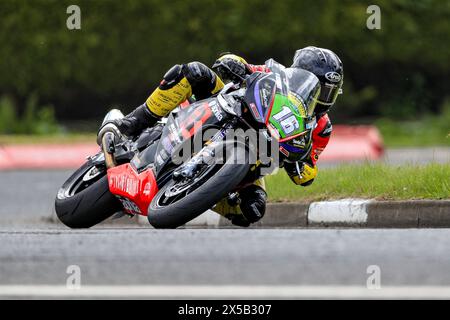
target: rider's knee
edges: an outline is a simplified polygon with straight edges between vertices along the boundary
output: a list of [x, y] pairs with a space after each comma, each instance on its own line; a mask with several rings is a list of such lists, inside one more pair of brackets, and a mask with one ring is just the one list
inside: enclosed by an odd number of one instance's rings
[[165, 74], [157, 89], [153, 91], [146, 101], [149, 110], [156, 115], [162, 117], [166, 116], [169, 113], [178, 105], [187, 99], [192, 95], [192, 90], [191, 86], [183, 73], [181, 65], [175, 65]]
[[184, 77], [188, 80], [189, 84], [193, 87], [205, 87], [212, 90], [212, 86], [215, 80], [215, 76], [214, 72], [202, 63], [198, 62], [191, 62], [186, 64], [180, 65], [175, 65], [168, 70], [164, 76], [159, 86], [161, 90], [166, 90], [171, 88], [181, 81]]
[[183, 69], [181, 65], [175, 65], [167, 71], [163, 78], [163, 79], [158, 87], [162, 90], [167, 90], [172, 88], [182, 80], [184, 76], [182, 69]]

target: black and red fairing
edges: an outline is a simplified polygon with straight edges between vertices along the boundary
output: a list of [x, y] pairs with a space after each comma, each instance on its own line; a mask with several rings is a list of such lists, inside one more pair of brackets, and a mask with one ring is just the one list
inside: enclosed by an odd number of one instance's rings
[[220, 128], [228, 115], [222, 109], [217, 102], [217, 98], [214, 97], [191, 104], [188, 108], [180, 108], [179, 111], [171, 113], [168, 118], [167, 122], [165, 126], [156, 152], [155, 159], [156, 170], [159, 171], [163, 169], [166, 164], [172, 157], [174, 150], [185, 141], [190, 140], [196, 134], [211, 128]]
[[133, 215], [137, 214], [146, 216], [148, 212], [148, 208], [153, 198], [159, 190], [158, 184], [163, 183], [160, 178], [171, 164], [172, 152], [185, 141], [189, 140], [196, 134], [208, 128], [219, 128], [224, 119], [228, 116], [219, 106], [215, 97], [192, 104], [189, 108], [180, 108], [180, 110], [169, 115], [168, 120], [161, 135], [161, 138], [142, 151], [129, 163], [118, 166], [108, 170], [109, 190], [121, 201], [126, 212]]

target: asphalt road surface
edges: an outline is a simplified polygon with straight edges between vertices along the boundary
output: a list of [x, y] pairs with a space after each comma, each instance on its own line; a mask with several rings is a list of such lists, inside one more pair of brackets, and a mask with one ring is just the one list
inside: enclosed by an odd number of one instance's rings
[[[335, 298], [349, 293], [350, 288], [362, 291], [354, 297], [363, 297], [368, 294], [392, 294], [396, 297], [439, 297], [443, 290], [445, 299], [450, 297], [450, 230], [340, 230], [332, 229], [318, 230], [287, 229], [248, 230], [226, 229], [185, 229], [164, 231], [144, 228], [103, 228], [75, 231], [53, 226], [39, 228], [3, 228], [0, 233], [0, 298], [11, 297], [41, 297], [47, 295], [64, 298], [74, 292], [66, 288], [75, 267], [78, 271], [82, 293], [90, 297], [106, 297], [121, 288], [113, 297], [189, 298], [206, 297], [285, 297], [300, 298], [304, 297]], [[367, 289], [368, 279], [377, 272], [379, 278], [370, 284], [382, 286], [380, 291]]]

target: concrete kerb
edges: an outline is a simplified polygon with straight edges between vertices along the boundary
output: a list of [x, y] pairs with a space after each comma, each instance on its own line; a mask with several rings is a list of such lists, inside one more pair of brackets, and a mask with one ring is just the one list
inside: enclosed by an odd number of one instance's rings
[[[450, 228], [450, 200], [422, 200], [400, 201], [381, 201], [362, 199], [342, 199], [344, 200], [314, 202], [310, 203], [269, 203], [264, 218], [259, 222], [253, 225], [252, 228], [307, 228], [334, 227], [357, 228]], [[234, 227], [228, 220], [212, 212], [207, 212], [188, 224], [187, 227]]]
[[[450, 228], [450, 200], [421, 200], [399, 201], [381, 201], [362, 199], [342, 199], [344, 200], [313, 202], [309, 203], [301, 202], [269, 203], [264, 218], [259, 222], [254, 224], [250, 228], [314, 228], [333, 227], [356, 228]], [[187, 224], [186, 227], [213, 228], [239, 228], [234, 226], [226, 219], [214, 212], [209, 210]], [[135, 225], [151, 227], [148, 222], [146, 217], [141, 216], [130, 219], [125, 217], [116, 220], [110, 219], [101, 224], [108, 225]], [[54, 212], [50, 221], [55, 222], [59, 221]]]

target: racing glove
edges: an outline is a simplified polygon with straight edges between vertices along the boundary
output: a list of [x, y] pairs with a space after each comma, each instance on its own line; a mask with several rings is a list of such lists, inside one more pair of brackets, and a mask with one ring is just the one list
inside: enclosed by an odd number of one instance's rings
[[298, 162], [292, 163], [286, 162], [284, 165], [286, 171], [288, 175], [295, 184], [303, 186], [308, 186], [312, 184], [316, 176], [317, 176], [318, 170], [317, 166], [304, 162]]
[[232, 82], [236, 84], [241, 84], [244, 80], [247, 74], [250, 74], [251, 72], [246, 61], [241, 57], [227, 52], [220, 55], [213, 65], [212, 70], [221, 78], [224, 83]]

